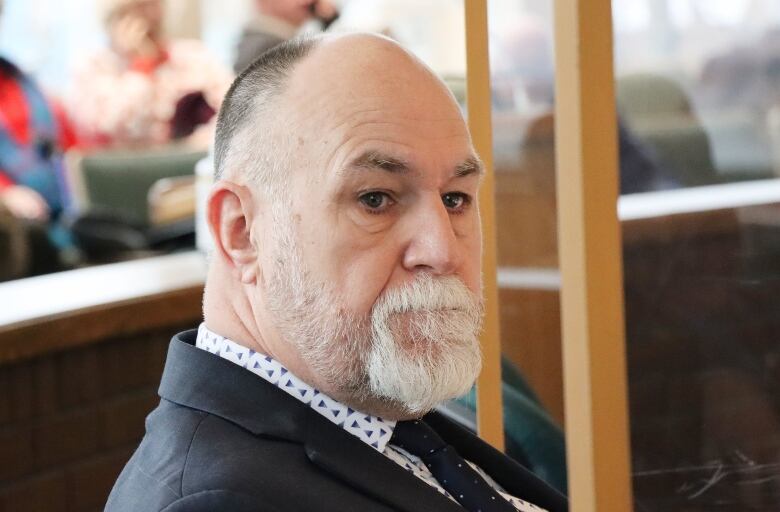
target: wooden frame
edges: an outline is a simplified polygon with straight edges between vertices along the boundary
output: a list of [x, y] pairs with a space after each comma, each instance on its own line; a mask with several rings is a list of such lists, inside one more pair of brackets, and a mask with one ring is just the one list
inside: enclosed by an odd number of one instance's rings
[[564, 389], [570, 505], [571, 512], [624, 512], [632, 510], [623, 306], [622, 247], [617, 212], [618, 186], [617, 130], [612, 53], [611, 0], [565, 0], [555, 3], [556, 82], [555, 131], [558, 218], [559, 262], [562, 277], [561, 312], [564, 368]]
[[500, 359], [501, 355], [497, 277], [496, 232], [494, 197], [495, 186], [492, 156], [491, 97], [488, 50], [487, 0], [465, 0], [466, 53], [467, 63], [467, 96], [468, 122], [474, 146], [485, 166], [485, 173], [479, 197], [483, 239], [482, 263], [484, 294], [486, 303], [485, 318], [481, 340], [483, 356], [483, 368], [477, 383], [477, 424], [479, 436], [500, 450], [504, 449], [503, 414], [501, 392], [501, 374]]

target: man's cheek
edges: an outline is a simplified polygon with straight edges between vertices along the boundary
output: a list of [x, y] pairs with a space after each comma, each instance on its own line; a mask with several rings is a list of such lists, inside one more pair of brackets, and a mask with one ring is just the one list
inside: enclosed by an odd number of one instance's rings
[[378, 256], [374, 265], [370, 258], [365, 258], [364, 264], [358, 264], [350, 266], [346, 269], [341, 282], [346, 283], [342, 294], [345, 302], [355, 314], [362, 315], [369, 314], [374, 305], [379, 301], [392, 275], [387, 269], [392, 269], [392, 264], [384, 263]]

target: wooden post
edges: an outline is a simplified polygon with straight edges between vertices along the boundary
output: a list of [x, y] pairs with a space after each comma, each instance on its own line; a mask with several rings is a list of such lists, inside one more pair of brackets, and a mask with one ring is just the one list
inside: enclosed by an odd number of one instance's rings
[[632, 501], [626, 389], [621, 242], [617, 213], [618, 182], [616, 114], [612, 54], [611, 0], [562, 0], [555, 3], [556, 75], [556, 153], [559, 236], [559, 259], [562, 278], [561, 298], [567, 457], [571, 512], [624, 512], [632, 510]]
[[479, 436], [500, 450], [504, 449], [503, 415], [501, 389], [499, 305], [498, 300], [494, 192], [495, 182], [493, 172], [492, 149], [491, 100], [489, 65], [487, 11], [486, 0], [465, 0], [465, 14], [467, 73], [467, 98], [468, 122], [475, 149], [484, 163], [486, 172], [482, 185], [479, 198], [483, 237], [483, 277], [486, 306], [485, 320], [481, 339], [483, 355], [483, 369], [477, 384], [477, 421]]

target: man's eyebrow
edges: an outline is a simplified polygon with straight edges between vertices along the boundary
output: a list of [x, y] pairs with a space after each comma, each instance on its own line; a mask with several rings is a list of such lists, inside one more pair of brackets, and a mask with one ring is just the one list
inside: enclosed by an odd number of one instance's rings
[[352, 169], [381, 170], [393, 173], [404, 173], [410, 170], [409, 164], [402, 159], [373, 150], [367, 151], [351, 161], [345, 170]]
[[[379, 152], [375, 150], [371, 150], [363, 153], [351, 161], [341, 172], [347, 172], [355, 169], [374, 170], [380, 170], [392, 173], [405, 173], [410, 171], [411, 167], [407, 162], [400, 158]], [[479, 158], [475, 156], [470, 156], [455, 167], [454, 177], [459, 178], [474, 175], [482, 175], [484, 172], [484, 166]]]
[[484, 166], [479, 158], [475, 156], [471, 156], [456, 166], [454, 175], [456, 178], [465, 177], [473, 174], [482, 175], [484, 172]]

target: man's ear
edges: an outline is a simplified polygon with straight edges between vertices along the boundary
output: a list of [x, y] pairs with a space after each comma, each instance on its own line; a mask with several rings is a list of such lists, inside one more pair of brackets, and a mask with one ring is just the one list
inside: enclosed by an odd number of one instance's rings
[[214, 242], [216, 253], [226, 264], [243, 284], [255, 284], [258, 278], [259, 266], [257, 241], [253, 236], [251, 230], [256, 213], [253, 193], [245, 186], [222, 180], [216, 183], [210, 193], [207, 204], [207, 220]]

